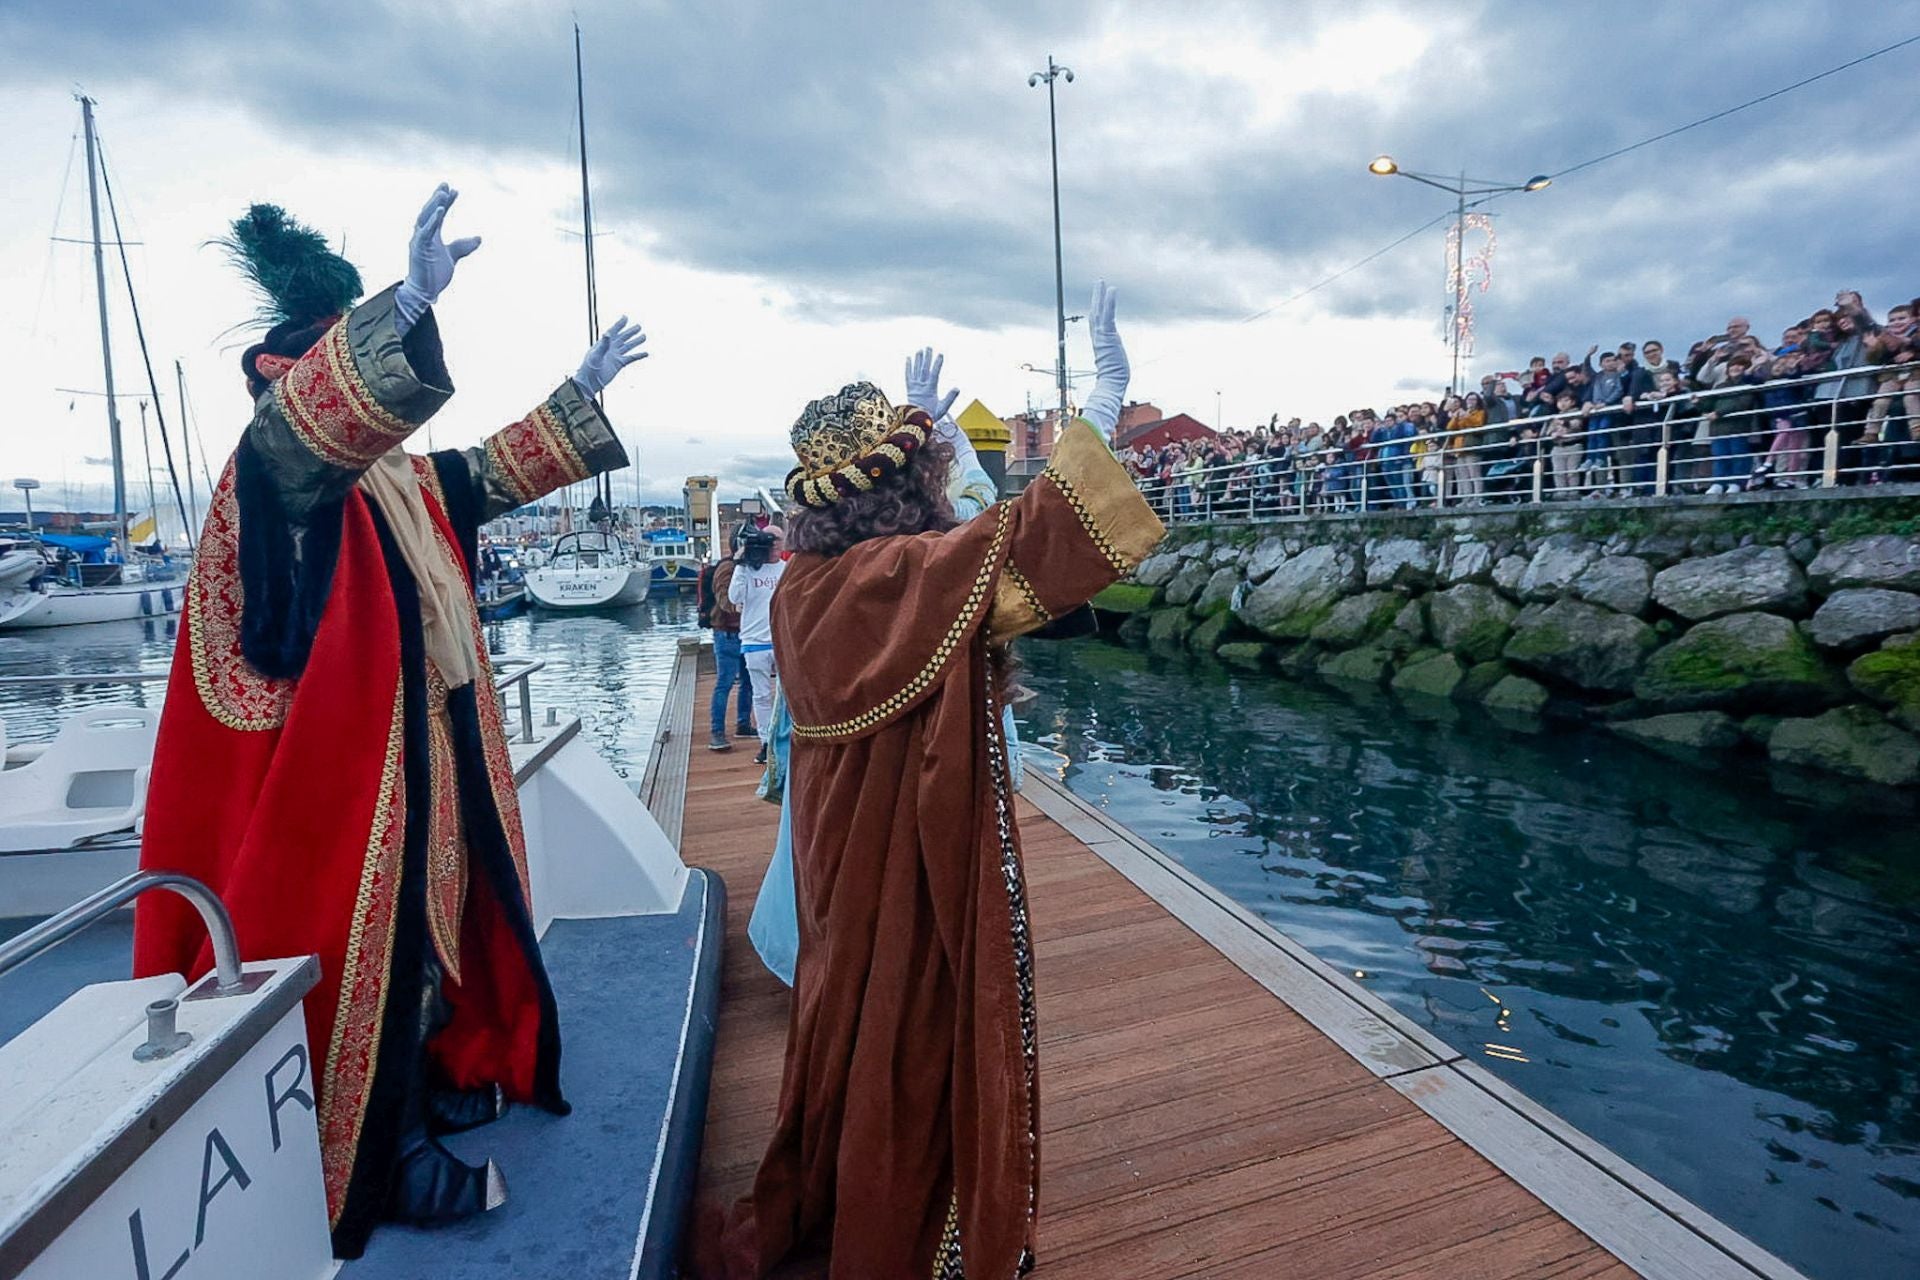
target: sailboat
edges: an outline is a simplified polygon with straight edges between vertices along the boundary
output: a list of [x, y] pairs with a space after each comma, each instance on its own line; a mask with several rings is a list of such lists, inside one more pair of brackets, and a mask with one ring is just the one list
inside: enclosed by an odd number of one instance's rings
[[[528, 595], [537, 608], [572, 611], [633, 605], [644, 600], [652, 582], [653, 560], [636, 554], [625, 538], [612, 531], [610, 517], [604, 527], [580, 530], [561, 535], [542, 564], [528, 571], [525, 581]], [[586, 298], [589, 344], [599, 338], [592, 214], [587, 162], [583, 64], [580, 35], [576, 26], [576, 82], [585, 258]], [[603, 477], [595, 480], [595, 507], [611, 511], [609, 482]]]
[[[93, 250], [114, 482], [115, 512], [114, 537], [38, 535], [41, 565], [29, 575], [16, 558], [6, 579], [0, 579], [0, 631], [148, 618], [178, 612], [182, 605], [185, 568], [164, 553], [139, 553], [129, 523], [121, 433], [114, 387], [99, 191], [98, 144], [91, 98], [80, 97], [87, 162]], [[149, 517], [157, 533], [157, 513]]]

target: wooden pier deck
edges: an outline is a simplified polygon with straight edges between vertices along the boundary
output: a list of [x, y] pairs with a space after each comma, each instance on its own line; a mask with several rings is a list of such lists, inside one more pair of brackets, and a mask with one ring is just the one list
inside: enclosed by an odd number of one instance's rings
[[[1405, 1278], [1630, 1278], [1637, 1273], [1434, 1118], [1394, 1070], [1363, 1063], [1188, 925], [1077, 836], [1022, 798], [1021, 820], [1036, 948], [1043, 1134], [1038, 1280], [1201, 1277]], [[761, 964], [744, 932], [775, 839], [778, 810], [752, 793], [760, 773], [747, 742], [726, 754], [705, 749], [704, 714], [712, 678], [703, 676], [692, 702], [699, 731], [680, 733], [688, 759], [682, 857], [723, 875], [728, 889], [723, 991], [700, 1179], [702, 1195], [731, 1199], [746, 1190], [775, 1114], [789, 993]], [[1643, 1274], [1696, 1277], [1773, 1275], [1709, 1248], [1675, 1264], [1658, 1243], [1636, 1259]]]

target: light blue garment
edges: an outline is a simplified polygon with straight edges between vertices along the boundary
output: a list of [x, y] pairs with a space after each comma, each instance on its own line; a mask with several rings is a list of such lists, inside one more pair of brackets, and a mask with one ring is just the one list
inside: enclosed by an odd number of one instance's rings
[[768, 969], [789, 986], [793, 985], [798, 946], [797, 912], [792, 860], [790, 746], [791, 720], [783, 695], [777, 699], [770, 738], [770, 775], [781, 779], [781, 817], [775, 850], [755, 903], [748, 930], [750, 940]]

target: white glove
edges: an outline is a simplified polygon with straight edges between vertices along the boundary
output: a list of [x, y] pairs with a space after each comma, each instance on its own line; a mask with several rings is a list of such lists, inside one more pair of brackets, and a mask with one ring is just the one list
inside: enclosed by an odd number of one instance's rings
[[1095, 386], [1080, 414], [1110, 439], [1116, 428], [1130, 377], [1130, 366], [1115, 324], [1117, 293], [1102, 280], [1096, 286], [1088, 313], [1096, 376]]
[[648, 353], [640, 350], [646, 339], [640, 324], [630, 324], [623, 314], [587, 352], [573, 380], [589, 399], [598, 397], [623, 368], [646, 357]]
[[931, 347], [926, 347], [910, 356], [906, 362], [905, 377], [908, 401], [927, 412], [937, 423], [945, 417], [959, 394], [957, 389], [949, 391], [943, 399], [939, 394], [939, 382], [945, 356], [935, 354]]
[[403, 337], [452, 281], [455, 263], [476, 250], [482, 244], [479, 237], [466, 237], [447, 244], [442, 237], [443, 221], [459, 192], [442, 182], [429, 198], [418, 216], [409, 247], [409, 265], [406, 278], [396, 292], [396, 329]]

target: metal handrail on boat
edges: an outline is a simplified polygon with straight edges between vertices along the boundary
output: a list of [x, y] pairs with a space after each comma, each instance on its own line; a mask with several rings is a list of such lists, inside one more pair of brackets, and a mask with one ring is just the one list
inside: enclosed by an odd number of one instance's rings
[[209, 934], [214, 954], [217, 995], [236, 994], [244, 989], [236, 936], [228, 911], [215, 893], [201, 881], [179, 873], [140, 871], [100, 890], [0, 945], [0, 975], [63, 943], [149, 890], [167, 889], [187, 899], [199, 913]]
[[505, 656], [493, 660], [495, 692], [500, 699], [503, 713], [508, 709], [507, 698], [509, 690], [517, 686], [519, 691], [518, 697], [520, 729], [519, 741], [529, 743], [535, 741], [531, 687], [528, 679], [535, 673], [547, 665], [544, 659]]

